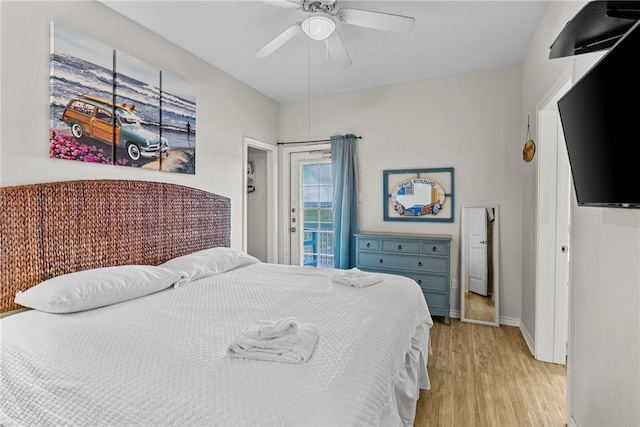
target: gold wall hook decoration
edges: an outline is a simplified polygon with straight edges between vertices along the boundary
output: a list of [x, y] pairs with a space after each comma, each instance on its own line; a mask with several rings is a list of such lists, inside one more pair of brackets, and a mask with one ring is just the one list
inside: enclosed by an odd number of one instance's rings
[[530, 136], [529, 115], [528, 117], [527, 132], [527, 139], [524, 145], [523, 150], [523, 160], [528, 163], [532, 160], [535, 154], [536, 147], [534, 142]]
[[530, 139], [528, 139], [525, 143], [523, 149], [523, 160], [528, 163], [533, 159], [535, 152], [536, 147], [534, 142]]

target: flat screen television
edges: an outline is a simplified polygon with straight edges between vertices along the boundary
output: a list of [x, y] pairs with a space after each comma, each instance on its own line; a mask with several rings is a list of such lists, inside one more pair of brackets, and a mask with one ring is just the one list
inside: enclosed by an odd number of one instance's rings
[[557, 102], [569, 159], [578, 205], [585, 206], [640, 208], [640, 66], [637, 61], [640, 56], [640, 20]]

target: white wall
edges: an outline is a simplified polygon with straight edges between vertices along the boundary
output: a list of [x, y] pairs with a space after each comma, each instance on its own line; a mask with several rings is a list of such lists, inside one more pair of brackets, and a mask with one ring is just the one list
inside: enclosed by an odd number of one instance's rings
[[[521, 100], [520, 66], [514, 66], [492, 70], [353, 92], [311, 100], [311, 127], [308, 121], [308, 101], [284, 103], [280, 105], [280, 140], [288, 141], [324, 139], [335, 134], [353, 133], [363, 137], [356, 142], [360, 168], [360, 191], [363, 199], [359, 205], [360, 231], [386, 231], [453, 235], [451, 277], [459, 277], [460, 204], [490, 203], [499, 205], [501, 216], [501, 316], [520, 319], [521, 285], [521, 193], [519, 165], [526, 129], [521, 128], [520, 106]], [[455, 167], [455, 223], [404, 222], [384, 222], [383, 217], [383, 169]], [[451, 309], [459, 310], [459, 292], [451, 290]]]
[[[13, 2], [1, 1], [1, 28], [0, 39], [2, 56], [0, 80], [1, 85], [0, 160], [0, 185], [5, 186], [41, 182], [78, 179], [131, 179], [169, 182], [203, 189], [231, 198], [232, 222], [231, 245], [238, 248], [242, 248], [242, 223], [243, 177], [246, 170], [242, 160], [244, 135], [275, 144], [278, 130], [278, 103], [241, 83], [235, 79], [96, 2], [72, 1]], [[49, 101], [49, 21], [54, 21], [105, 44], [130, 54], [149, 64], [166, 71], [196, 86], [197, 120], [196, 175], [186, 175], [53, 159], [48, 158]]]
[[[577, 207], [574, 195], [572, 202], [571, 282], [568, 381], [571, 392], [569, 403], [570, 414], [577, 426], [640, 426], [640, 210], [605, 209], [588, 207]], [[587, 2], [566, 1], [553, 1], [550, 6], [523, 65], [523, 118], [529, 113], [534, 118], [536, 107], [567, 67], [573, 65], [575, 82], [603, 53], [548, 60], [549, 47], [564, 26]], [[522, 319], [529, 331], [533, 331], [535, 323], [535, 161], [521, 167], [523, 186], [527, 191], [523, 192], [523, 252], [524, 256], [523, 279]]]

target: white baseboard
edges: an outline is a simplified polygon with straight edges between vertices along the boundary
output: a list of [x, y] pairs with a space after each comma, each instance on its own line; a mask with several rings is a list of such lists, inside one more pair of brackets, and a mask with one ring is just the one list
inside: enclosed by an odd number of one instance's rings
[[535, 345], [534, 341], [525, 326], [521, 323], [519, 326], [519, 328], [528, 347], [531, 354], [535, 356]]
[[499, 323], [502, 325], [510, 326], [514, 326], [516, 327], [520, 326], [520, 319], [502, 316], [500, 316], [499, 319]]

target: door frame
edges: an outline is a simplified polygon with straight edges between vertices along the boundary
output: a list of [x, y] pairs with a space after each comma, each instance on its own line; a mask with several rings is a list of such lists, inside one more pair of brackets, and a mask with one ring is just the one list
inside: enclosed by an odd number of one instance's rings
[[290, 249], [290, 238], [289, 234], [290, 214], [289, 209], [291, 193], [290, 194], [291, 178], [290, 174], [291, 160], [291, 153], [307, 152], [331, 149], [331, 143], [320, 143], [316, 144], [302, 143], [299, 144], [293, 143], [286, 145], [282, 144], [278, 146], [279, 158], [280, 193], [282, 196], [280, 200], [279, 220], [280, 231], [279, 258], [283, 264], [290, 264], [291, 258]]
[[243, 139], [243, 180], [242, 178], [243, 188], [242, 208], [243, 216], [242, 239], [242, 248], [246, 253], [248, 246], [247, 242], [248, 236], [247, 230], [248, 202], [248, 197], [247, 193], [248, 179], [246, 171], [249, 155], [249, 147], [266, 152], [266, 159], [267, 169], [266, 173], [267, 179], [266, 185], [267, 189], [266, 211], [267, 227], [267, 262], [272, 263], [278, 263], [278, 224], [276, 212], [278, 204], [278, 171], [277, 146], [245, 136]]
[[[558, 130], [561, 125], [556, 103], [571, 87], [573, 80], [573, 67], [569, 65], [536, 108], [538, 137], [538, 160], [536, 164], [536, 282], [534, 356], [537, 360], [565, 364], [567, 358], [560, 355], [568, 353], [566, 346], [559, 343], [569, 341], [569, 289], [559, 289], [556, 270], [558, 266], [557, 260], [559, 248], [557, 243], [560, 237], [557, 222], [558, 182], [558, 145], [561, 141]], [[569, 197], [566, 201], [570, 210], [571, 203]], [[567, 268], [569, 274], [570, 268], [568, 263], [562, 268]], [[570, 249], [569, 235], [567, 235], [567, 243]], [[555, 251], [548, 251], [548, 247], [553, 247]], [[568, 185], [570, 190], [572, 184], [568, 181]]]

